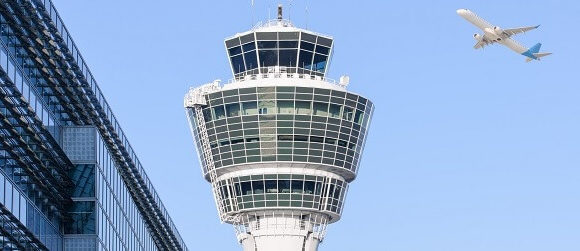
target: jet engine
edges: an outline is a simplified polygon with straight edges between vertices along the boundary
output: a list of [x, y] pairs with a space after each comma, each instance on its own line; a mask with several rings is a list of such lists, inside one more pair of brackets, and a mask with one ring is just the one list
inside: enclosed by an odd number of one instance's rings
[[483, 37], [484, 36], [479, 35], [481, 34], [475, 33], [473, 36], [476, 41], [482, 41]]
[[493, 29], [494, 33], [498, 36], [501, 36], [503, 33], [504, 32], [503, 29], [499, 28], [501, 27], [495, 26]]

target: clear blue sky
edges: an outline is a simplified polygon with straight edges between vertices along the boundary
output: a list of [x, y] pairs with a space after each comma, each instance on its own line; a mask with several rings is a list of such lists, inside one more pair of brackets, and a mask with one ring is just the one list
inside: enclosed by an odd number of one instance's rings
[[[337, 79], [343, 73], [351, 76], [350, 90], [365, 95], [375, 102], [376, 110], [358, 178], [351, 184], [342, 221], [331, 225], [320, 251], [388, 250], [393, 251], [515, 251], [580, 251], [580, 83], [578, 79], [580, 2], [573, 0], [489, 1], [309, 1], [309, 17], [305, 15], [305, 1], [294, 0], [288, 12], [296, 25], [334, 36], [336, 42], [330, 77]], [[193, 250], [240, 250], [231, 227], [219, 224], [209, 185], [202, 179], [181, 100], [189, 86], [199, 85], [218, 78], [226, 80], [231, 77], [223, 43], [225, 37], [247, 30], [253, 25], [250, 1], [182, 1], [54, 0], [56, 5], [187, 244]], [[527, 47], [542, 41], [542, 50], [555, 53], [540, 62], [524, 63], [525, 58], [501, 46], [493, 46], [477, 51], [471, 48], [476, 42], [471, 35], [479, 30], [454, 13], [457, 8], [468, 8], [495, 24], [505, 28], [541, 24], [540, 29], [515, 37]], [[255, 0], [254, 21], [267, 19], [268, 6], [273, 12], [277, 1]], [[291, 1], [281, 0], [287, 7]]]

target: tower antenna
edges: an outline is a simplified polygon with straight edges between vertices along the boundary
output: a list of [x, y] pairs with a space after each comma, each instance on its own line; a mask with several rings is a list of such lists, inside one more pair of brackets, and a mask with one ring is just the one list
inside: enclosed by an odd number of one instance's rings
[[251, 0], [251, 20], [252, 18], [250, 26], [253, 26], [255, 22], [255, 15], [254, 0]]
[[283, 9], [282, 4], [279, 4], [278, 6], [277, 17], [278, 21], [281, 21], [283, 18]]

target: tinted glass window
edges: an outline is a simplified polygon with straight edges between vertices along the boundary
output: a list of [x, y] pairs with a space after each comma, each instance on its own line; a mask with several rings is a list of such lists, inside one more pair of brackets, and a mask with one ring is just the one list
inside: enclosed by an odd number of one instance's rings
[[341, 108], [340, 105], [332, 104], [330, 104], [330, 106], [329, 113], [331, 117], [335, 118], [339, 118], [340, 116], [340, 112]]
[[227, 104], [226, 107], [228, 117], [240, 116], [240, 108], [238, 103], [234, 103], [232, 104]]
[[252, 102], [244, 102], [242, 103], [243, 115], [254, 115], [258, 114], [257, 103], [254, 101], [250, 101]]
[[268, 49], [277, 48], [277, 41], [258, 41], [257, 44], [259, 49]]
[[314, 53], [302, 50], [301, 49], [298, 63], [298, 67], [309, 69], [311, 68], [313, 54]]
[[243, 51], [246, 52], [250, 51], [254, 49], [255, 49], [255, 43], [253, 42], [245, 44], [241, 47], [243, 47]]
[[257, 60], [256, 52], [254, 51], [250, 51], [252, 52], [244, 53], [245, 63], [247, 70], [249, 70], [254, 69], [258, 67]]
[[230, 57], [231, 56], [236, 55], [241, 53], [242, 51], [241, 52], [241, 47], [239, 46], [238, 46], [228, 49]]
[[272, 66], [276, 66], [278, 62], [278, 55], [277, 50], [259, 50], [259, 55], [262, 67]]
[[314, 51], [314, 44], [302, 41], [300, 47], [301, 45], [301, 49], [312, 51]]
[[221, 105], [219, 106], [217, 106], [213, 108], [214, 110], [214, 115], [215, 119], [220, 119], [225, 118], [225, 111], [223, 106]]
[[323, 70], [325, 69], [327, 56], [322, 55], [320, 54], [316, 54], [314, 57], [314, 63], [313, 61], [314, 70], [321, 72], [325, 71]]
[[316, 48], [316, 52], [319, 53], [327, 55], [329, 54], [330, 48], [319, 45], [317, 45]]
[[297, 48], [298, 46], [298, 41], [279, 41], [279, 47], [282, 48]]
[[297, 65], [296, 64], [297, 56], [297, 50], [280, 50], [279, 53], [279, 65], [282, 66], [288, 66], [288, 67]]
[[245, 68], [242, 55], [238, 55], [238, 56], [231, 57], [231, 59], [232, 67], [235, 73], [237, 73], [245, 71]]

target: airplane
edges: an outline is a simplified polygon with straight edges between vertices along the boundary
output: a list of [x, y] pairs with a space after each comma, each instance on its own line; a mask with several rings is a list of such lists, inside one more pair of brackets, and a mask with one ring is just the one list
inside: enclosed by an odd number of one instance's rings
[[499, 43], [524, 56], [526, 56], [526, 62], [529, 62], [533, 60], [540, 60], [540, 58], [550, 55], [550, 52], [539, 52], [542, 43], [538, 43], [530, 48], [526, 48], [511, 38], [514, 35], [526, 32], [538, 28], [540, 25], [534, 26], [513, 28], [511, 29], [503, 29], [497, 26], [492, 25], [482, 18], [477, 15], [473, 12], [467, 9], [458, 9], [456, 13], [476, 26], [483, 30], [483, 35], [476, 33], [473, 36], [477, 42], [473, 49], [479, 49], [495, 43]]

